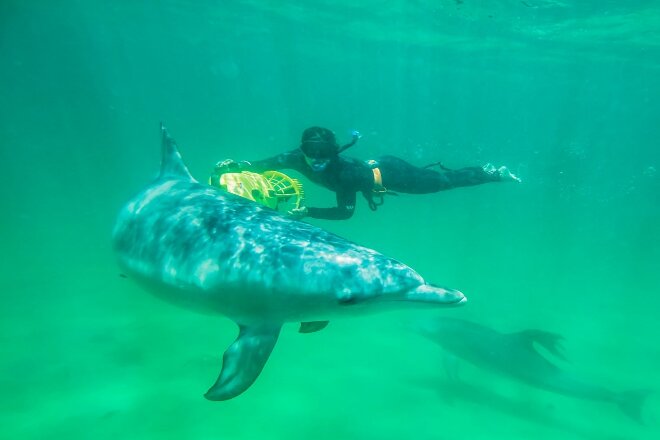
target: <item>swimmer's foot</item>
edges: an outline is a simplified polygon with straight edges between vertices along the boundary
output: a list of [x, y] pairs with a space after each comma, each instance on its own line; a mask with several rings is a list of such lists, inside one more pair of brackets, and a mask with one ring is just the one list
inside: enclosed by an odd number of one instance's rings
[[500, 181], [505, 182], [509, 181], [521, 183], [523, 181], [511, 172], [506, 166], [502, 166], [498, 168], [491, 164], [492, 163], [488, 163], [483, 166], [483, 170], [489, 175], [498, 176]]

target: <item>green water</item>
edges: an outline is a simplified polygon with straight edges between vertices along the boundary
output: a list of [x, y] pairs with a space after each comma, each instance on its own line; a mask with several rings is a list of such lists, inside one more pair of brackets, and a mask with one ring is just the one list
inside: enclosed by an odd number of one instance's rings
[[[433, 317], [433, 312], [402, 312], [333, 321], [323, 332], [303, 336], [287, 324], [262, 375], [244, 395], [220, 404], [201, 397], [218, 375], [223, 349], [235, 338], [235, 325], [223, 317], [199, 315], [161, 302], [120, 276], [109, 243], [117, 209], [156, 174], [159, 161], [158, 121], [166, 121], [194, 175], [204, 180], [217, 160], [262, 158], [295, 147], [303, 128], [316, 124], [332, 128], [344, 143], [355, 128], [365, 135], [347, 154], [365, 159], [389, 152], [421, 165], [440, 160], [451, 168], [492, 162], [507, 165], [524, 179], [524, 184], [493, 184], [428, 195], [391, 197], [375, 214], [359, 199], [356, 215], [349, 222], [309, 221], [411, 265], [428, 280], [463, 290], [471, 301], [463, 308], [440, 311], [509, 332], [534, 327], [563, 334], [570, 363], [562, 367], [613, 390], [660, 389], [659, 313], [660, 309], [660, 152], [660, 3], [649, 0], [353, 1], [35, 1], [3, 0], [0, 4], [0, 119], [2, 284], [0, 310], [0, 437], [15, 439], [403, 439], [652, 439], [660, 435], [660, 399], [652, 394], [644, 408], [645, 426], [630, 420], [611, 404], [560, 396], [462, 364], [460, 383], [447, 380], [441, 348], [401, 328], [403, 320]], [[309, 204], [330, 207], [334, 195], [305, 181]]]

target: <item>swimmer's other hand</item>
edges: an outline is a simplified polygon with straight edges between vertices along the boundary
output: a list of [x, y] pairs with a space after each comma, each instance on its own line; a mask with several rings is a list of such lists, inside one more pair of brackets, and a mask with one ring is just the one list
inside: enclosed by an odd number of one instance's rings
[[289, 211], [288, 210], [288, 214], [291, 218], [300, 220], [308, 215], [308, 208], [305, 206], [301, 206], [303, 207], [294, 208]]

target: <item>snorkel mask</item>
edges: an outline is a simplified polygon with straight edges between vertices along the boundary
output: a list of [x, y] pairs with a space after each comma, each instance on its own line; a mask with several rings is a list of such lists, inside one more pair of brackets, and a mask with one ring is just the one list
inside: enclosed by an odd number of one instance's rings
[[351, 142], [341, 147], [337, 144], [335, 136], [331, 130], [321, 127], [310, 127], [303, 132], [300, 147], [305, 157], [306, 162], [314, 172], [320, 172], [325, 170], [332, 160], [333, 160], [343, 151], [356, 143], [360, 136], [358, 132], [354, 130]]
[[331, 160], [332, 159], [326, 158], [312, 158], [306, 155], [305, 156], [305, 160], [309, 167], [315, 172], [319, 172], [324, 171], [327, 167]]

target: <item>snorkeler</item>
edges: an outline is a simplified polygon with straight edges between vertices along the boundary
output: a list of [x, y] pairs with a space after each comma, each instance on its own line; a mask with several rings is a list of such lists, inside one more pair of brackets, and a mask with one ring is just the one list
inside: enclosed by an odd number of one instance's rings
[[[219, 174], [228, 172], [247, 171], [260, 172], [271, 170], [292, 169], [301, 173], [312, 181], [336, 193], [337, 206], [330, 208], [301, 207], [293, 209], [288, 213], [297, 218], [310, 217], [320, 219], [342, 220], [350, 218], [355, 210], [357, 192], [361, 192], [367, 201], [370, 209], [375, 211], [383, 201], [383, 195], [396, 193], [425, 194], [460, 187], [477, 185], [490, 182], [511, 181], [520, 182], [520, 179], [513, 174], [504, 166], [498, 167], [488, 164], [482, 167], [468, 167], [455, 170], [448, 169], [437, 163], [422, 167], [416, 167], [399, 158], [387, 155], [374, 160], [364, 161], [339, 155], [345, 150], [354, 145], [360, 137], [359, 132], [354, 132], [351, 142], [343, 146], [339, 146], [332, 130], [320, 127], [311, 127], [304, 130], [299, 148], [267, 159], [253, 162], [227, 160], [217, 163], [214, 173]], [[429, 168], [439, 166], [443, 172], [435, 171]]]

